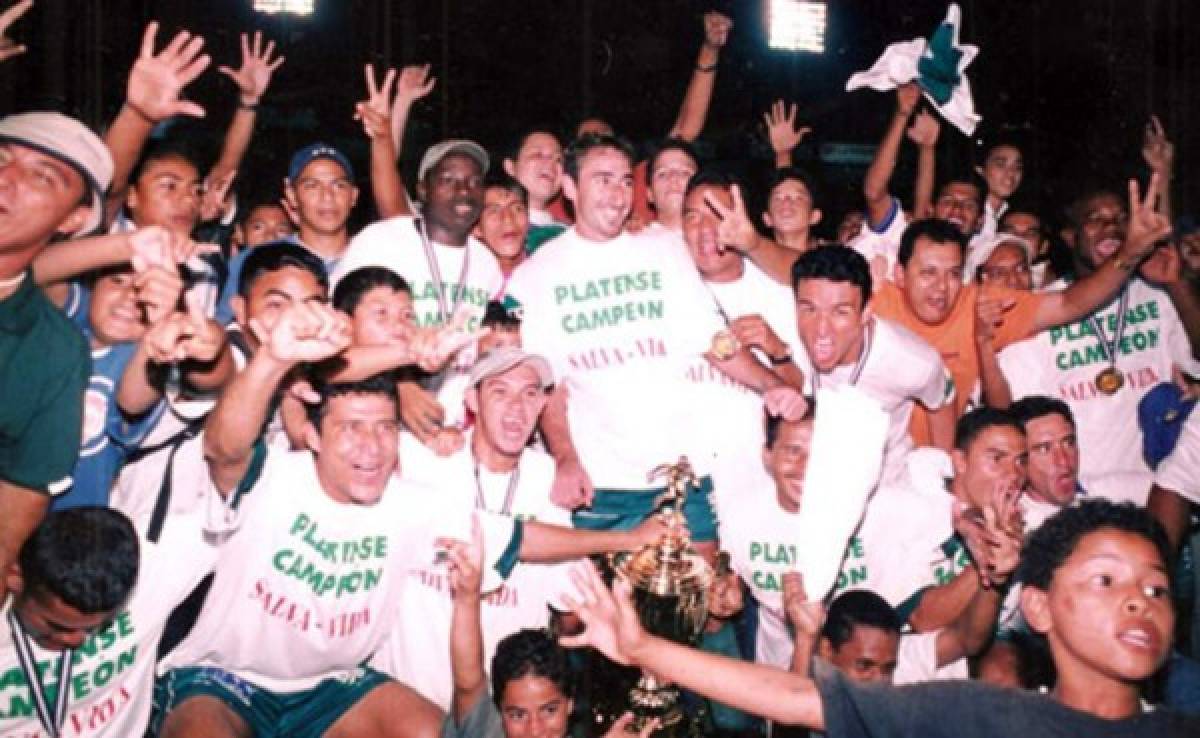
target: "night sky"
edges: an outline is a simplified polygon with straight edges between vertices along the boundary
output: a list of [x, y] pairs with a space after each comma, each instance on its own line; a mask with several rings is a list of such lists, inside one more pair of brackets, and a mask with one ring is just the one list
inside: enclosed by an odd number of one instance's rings
[[[888, 43], [927, 35], [944, 16], [946, 3], [923, 0], [831, 0], [828, 50], [821, 55], [768, 50], [763, 0], [717, 3], [694, 0], [317, 0], [317, 14], [307, 19], [255, 15], [250, 0], [41, 0], [12, 34], [31, 51], [0, 69], [0, 99], [8, 110], [61, 107], [100, 127], [116, 112], [145, 21], [158, 18], [170, 32], [183, 27], [206, 36], [215, 67], [188, 91], [210, 111], [206, 121], [177, 125], [172, 133], [215, 144], [233, 108], [233, 85], [214, 72], [216, 64], [238, 64], [237, 32], [258, 27], [279, 41], [287, 59], [264, 103], [259, 131], [243, 173], [252, 189], [276, 187], [290, 151], [319, 137], [340, 144], [364, 170], [367, 144], [350, 113], [364, 94], [362, 64], [432, 62], [440, 87], [416, 108], [405, 144], [405, 172], [412, 172], [425, 145], [445, 136], [470, 136], [495, 149], [505, 146], [520, 130], [536, 123], [567, 129], [585, 112], [605, 117], [639, 143], [664, 134], [673, 121], [701, 38], [700, 13], [720, 5], [736, 19], [733, 37], [722, 58], [714, 102], [700, 148], [710, 160], [758, 182], [771, 164], [760, 117], [776, 96], [797, 101], [815, 133], [796, 158], [826, 181], [824, 204], [832, 216], [855, 204], [862, 168], [822, 163], [820, 153], [828, 144], [875, 144], [886, 124], [893, 98], [885, 93], [843, 91], [847, 76], [870, 65]], [[984, 123], [979, 136], [1017, 135], [1026, 141], [1027, 174], [1020, 194], [1039, 201], [1047, 214], [1083, 187], [1145, 174], [1139, 156], [1141, 128], [1150, 112], [1159, 113], [1177, 145], [1177, 210], [1200, 209], [1200, 182], [1186, 180], [1200, 142], [1200, 32], [1200, 3], [1189, 0], [966, 0], [962, 41], [982, 47], [968, 73]], [[944, 170], [970, 166], [977, 145], [944, 124], [938, 159]], [[908, 190], [913, 152], [905, 152], [896, 189]]]

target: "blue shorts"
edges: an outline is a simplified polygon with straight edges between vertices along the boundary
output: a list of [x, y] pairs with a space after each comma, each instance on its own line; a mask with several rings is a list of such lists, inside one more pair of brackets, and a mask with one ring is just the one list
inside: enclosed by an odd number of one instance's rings
[[[666, 491], [666, 486], [652, 489], [596, 489], [591, 507], [574, 512], [572, 518], [575, 527], [590, 530], [629, 530], [634, 528], [655, 510], [657, 501]], [[717, 539], [717, 524], [711, 501], [713, 486], [711, 476], [700, 477], [697, 484], [689, 489], [684, 502], [683, 513], [689, 529], [691, 540], [698, 542], [711, 542]]]
[[220, 700], [247, 724], [256, 738], [320, 738], [346, 712], [373, 689], [389, 680], [386, 676], [364, 665], [345, 678], [330, 678], [303, 692], [279, 693], [261, 688], [234, 674], [215, 667], [187, 667], [172, 669], [156, 681], [154, 703], [154, 734], [158, 732], [164, 718], [170, 711], [192, 697], [207, 696]]

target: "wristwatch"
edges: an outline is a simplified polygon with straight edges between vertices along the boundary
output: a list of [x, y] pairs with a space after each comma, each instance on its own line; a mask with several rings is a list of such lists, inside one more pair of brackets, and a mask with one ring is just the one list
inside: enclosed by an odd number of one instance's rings
[[773, 366], [781, 366], [792, 362], [793, 358], [793, 354], [791, 349], [789, 346], [781, 356], [776, 356], [768, 355], [769, 363]]

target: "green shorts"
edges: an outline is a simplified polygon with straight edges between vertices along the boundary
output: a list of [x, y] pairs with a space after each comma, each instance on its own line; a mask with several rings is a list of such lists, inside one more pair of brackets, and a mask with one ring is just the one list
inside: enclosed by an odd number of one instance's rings
[[[666, 491], [666, 487], [650, 489], [596, 489], [591, 507], [573, 513], [573, 523], [575, 527], [590, 530], [628, 530], [634, 528], [655, 510], [657, 501]], [[711, 501], [713, 486], [711, 477], [706, 476], [699, 479], [696, 485], [690, 488], [685, 499], [683, 511], [690, 533], [691, 540], [698, 542], [716, 541], [717, 535], [717, 524]]]
[[364, 665], [347, 677], [326, 679], [307, 691], [292, 693], [277, 693], [259, 687], [231, 673], [215, 667], [188, 667], [172, 669], [156, 681], [154, 703], [154, 734], [158, 733], [166, 714], [190, 698], [201, 696], [215, 697], [228, 707], [247, 724], [256, 738], [320, 738], [346, 712], [373, 689], [389, 680], [387, 676]]

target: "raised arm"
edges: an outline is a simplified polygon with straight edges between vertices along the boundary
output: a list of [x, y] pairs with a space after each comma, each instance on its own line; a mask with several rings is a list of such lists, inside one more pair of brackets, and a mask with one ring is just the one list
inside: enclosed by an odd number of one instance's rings
[[1092, 273], [1078, 280], [1064, 291], [1044, 293], [1035, 316], [1035, 332], [1078, 320], [1106, 304], [1125, 284], [1138, 266], [1155, 248], [1156, 243], [1170, 235], [1171, 223], [1156, 209], [1161, 183], [1157, 174], [1153, 174], [1147, 187], [1145, 198], [1141, 198], [1136, 180], [1129, 181], [1129, 221], [1124, 242], [1116, 254]]
[[619, 578], [612, 589], [606, 587], [592, 565], [586, 564], [572, 572], [581, 597], [578, 601], [568, 596], [568, 603], [586, 626], [582, 634], [561, 639], [567, 647], [592, 646], [617, 663], [639, 666], [664, 680], [719, 702], [783, 724], [804, 726], [814, 730], [824, 730], [824, 715], [819, 693], [812, 679], [775, 668], [707, 653], [650, 635], [643, 628], [633, 604], [630, 585]]
[[783, 574], [783, 606], [788, 619], [792, 625], [794, 637], [794, 649], [790, 667], [792, 673], [807, 677], [810, 673], [812, 658], [815, 653], [826, 614], [823, 604], [819, 601], [809, 601], [803, 585], [803, 575], [796, 570]]
[[984, 403], [989, 407], [1005, 409], [1013, 402], [1011, 388], [1000, 366], [994, 343], [995, 328], [1003, 319], [1003, 304], [992, 296], [981, 293], [976, 302], [976, 315], [975, 348], [980, 368], [980, 378]]
[[453, 681], [452, 712], [455, 722], [461, 726], [481, 699], [489, 698], [485, 670], [481, 618], [481, 596], [484, 540], [479, 523], [475, 518], [472, 525], [472, 539], [469, 544], [453, 541], [447, 544], [448, 569], [453, 605], [450, 632], [450, 651]]
[[366, 100], [357, 104], [355, 118], [361, 120], [364, 130], [370, 141], [370, 177], [373, 196], [379, 216], [384, 219], [400, 215], [411, 215], [412, 211], [397, 165], [397, 155], [391, 131], [392, 90], [396, 80], [396, 70], [390, 68], [385, 74], [381, 85], [377, 84], [374, 66], [367, 64], [364, 71], [368, 95]]
[[621, 531], [587, 530], [529, 521], [525, 522], [519, 553], [520, 560], [537, 563], [555, 563], [575, 560], [594, 555], [637, 550], [646, 545], [656, 544], [673, 529], [663, 515], [650, 515], [635, 528]]
[[267, 334], [255, 321], [250, 325], [259, 335], [261, 345], [245, 369], [228, 384], [209, 418], [204, 436], [204, 453], [212, 479], [221, 495], [230, 493], [245, 475], [252, 457], [253, 447], [260, 437], [276, 390], [291, 370], [300, 363], [322, 361], [344, 350], [349, 343], [349, 323], [344, 315], [325, 305], [299, 302], [280, 315], [274, 328]]
[[705, 38], [698, 53], [697, 60], [677, 117], [668, 134], [668, 138], [679, 138], [690, 142], [695, 140], [703, 129], [712, 98], [720, 52], [726, 43], [734, 22], [730, 18], [716, 11], [709, 11], [704, 14], [703, 19]]
[[0, 63], [26, 52], [27, 47], [12, 40], [8, 35], [9, 28], [33, 6], [33, 0], [21, 0], [10, 7], [0, 14]]
[[129, 183], [129, 177], [140, 156], [146, 140], [155, 126], [176, 115], [203, 117], [206, 113], [200, 105], [182, 99], [182, 89], [200, 76], [210, 63], [210, 56], [202, 54], [205, 40], [186, 31], [179, 32], [162, 51], [156, 54], [154, 49], [158, 23], [152, 21], [144, 32], [139, 56], [130, 72], [125, 103], [103, 138], [114, 158], [114, 173], [108, 197], [108, 221], [123, 204]]
[[1157, 116], [1152, 115], [1146, 125], [1143, 139], [1142, 156], [1152, 174], [1158, 174], [1161, 196], [1159, 200], [1157, 210], [1170, 222], [1172, 218], [1170, 191], [1173, 178], [1175, 149]]
[[285, 57], [272, 58], [275, 50], [275, 41], [269, 41], [264, 48], [262, 32], [255, 31], [252, 42], [246, 33], [240, 35], [242, 58], [241, 66], [236, 70], [226, 66], [218, 66], [218, 71], [231, 79], [238, 89], [238, 105], [226, 134], [221, 154], [204, 180], [209, 185], [230, 178], [239, 168], [252, 138], [258, 107], [269, 86], [272, 76], [285, 61]]
[[907, 134], [909, 139], [918, 147], [919, 154], [914, 193], [913, 212], [914, 220], [929, 217], [933, 214], [933, 201], [936, 167], [936, 146], [940, 131], [940, 125], [934, 115], [927, 111], [922, 111], [915, 116]]
[[741, 252], [774, 280], [791, 288], [791, 269], [798, 256], [797, 252], [783, 247], [768, 238], [761, 236], [749, 216], [742, 197], [740, 187], [735, 185], [730, 188], [733, 203], [732, 207], [727, 207], [711, 193], [705, 194], [705, 202], [719, 218], [718, 239], [721, 245]]
[[864, 194], [869, 228], [879, 229], [893, 207], [893, 197], [890, 191], [890, 181], [894, 172], [902, 139], [909, 120], [913, 114], [920, 99], [921, 91], [915, 83], [909, 83], [896, 88], [896, 108], [887, 129], [864, 178]]

